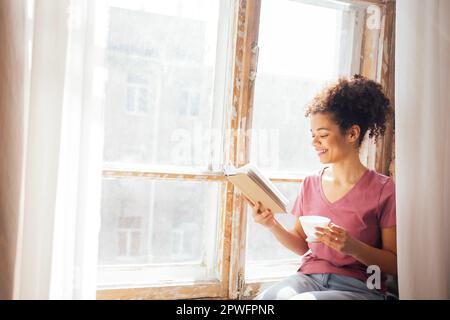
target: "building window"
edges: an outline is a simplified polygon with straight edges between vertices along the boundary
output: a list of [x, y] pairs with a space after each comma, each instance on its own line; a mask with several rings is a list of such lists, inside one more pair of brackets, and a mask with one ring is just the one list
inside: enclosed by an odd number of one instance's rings
[[118, 255], [121, 257], [125, 257], [140, 256], [141, 252], [141, 239], [142, 235], [141, 224], [141, 217], [134, 217], [122, 216], [119, 218], [118, 229], [119, 241], [118, 246], [119, 250]]
[[201, 94], [195, 90], [181, 90], [180, 93], [181, 94], [180, 101], [184, 102], [179, 104], [178, 111], [179, 115], [184, 116], [197, 117], [200, 115], [201, 99]]
[[148, 81], [145, 80], [145, 79], [130, 75], [128, 76], [126, 90], [127, 90], [126, 105], [126, 113], [133, 115], [147, 115], [149, 111], [150, 93]]

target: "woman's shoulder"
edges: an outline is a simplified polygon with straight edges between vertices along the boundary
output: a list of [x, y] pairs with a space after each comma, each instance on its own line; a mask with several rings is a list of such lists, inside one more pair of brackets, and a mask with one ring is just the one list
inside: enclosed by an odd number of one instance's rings
[[321, 176], [323, 172], [323, 170], [327, 167], [323, 167], [325, 168], [316, 169], [309, 172], [305, 174], [305, 176], [303, 179], [303, 185], [306, 186], [311, 186], [316, 184], [320, 182]]
[[393, 178], [389, 176], [383, 174], [371, 169], [369, 169], [371, 174], [370, 185], [371, 183], [371, 188], [378, 189], [384, 193], [395, 193], [395, 183]]
[[372, 175], [373, 182], [383, 185], [387, 183], [392, 184], [394, 183], [393, 178], [384, 174], [378, 172], [372, 169], [369, 169]]

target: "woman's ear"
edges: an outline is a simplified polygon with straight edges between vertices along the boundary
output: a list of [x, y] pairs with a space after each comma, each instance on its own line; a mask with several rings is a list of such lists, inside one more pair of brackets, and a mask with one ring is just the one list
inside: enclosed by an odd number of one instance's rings
[[357, 143], [361, 133], [360, 127], [357, 125], [353, 125], [348, 129], [347, 134], [347, 138], [350, 143]]

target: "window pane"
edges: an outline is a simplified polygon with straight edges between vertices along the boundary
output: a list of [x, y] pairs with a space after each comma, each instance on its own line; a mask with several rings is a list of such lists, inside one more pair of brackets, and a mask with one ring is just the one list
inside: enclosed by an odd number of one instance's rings
[[140, 88], [139, 93], [140, 93], [139, 100], [139, 111], [145, 114], [147, 113], [148, 103], [148, 89], [146, 88]]
[[282, 0], [264, 0], [261, 6], [261, 18], [259, 40], [259, 53], [258, 74], [255, 87], [254, 110], [252, 129], [251, 161], [266, 169], [273, 171], [283, 171], [307, 173], [321, 166], [311, 147], [311, 135], [309, 131], [309, 120], [304, 118], [304, 108], [318, 90], [331, 80], [335, 80], [339, 75], [350, 75], [355, 69], [353, 58], [354, 43], [360, 45], [356, 30], [355, 12], [344, 4], [335, 8], [305, 4], [300, 1]]
[[[248, 205], [247, 218], [247, 262], [252, 262], [266, 260], [297, 259], [298, 255], [284, 248], [266, 228], [258, 224], [253, 221], [251, 207]], [[276, 214], [275, 217], [282, 225], [289, 229], [293, 229], [295, 222], [295, 217], [290, 212], [300, 189], [300, 183], [275, 183], [275, 185], [290, 202], [289, 203], [288, 214]]]
[[130, 113], [133, 113], [135, 110], [135, 87], [131, 86], [130, 85], [127, 89], [127, 106], [126, 111]]
[[197, 0], [193, 1], [177, 0], [160, 1], [140, 0], [109, 0], [107, 33], [108, 37], [105, 55], [108, 74], [106, 91], [104, 161], [109, 162], [117, 162], [137, 164], [188, 166], [207, 167], [212, 146], [217, 149], [217, 144], [211, 142], [212, 129], [221, 128], [213, 116], [213, 96], [216, 64], [218, 59], [225, 59], [226, 53], [219, 52], [219, 58], [215, 57], [218, 38], [219, 14], [219, 0]]
[[180, 181], [155, 181], [128, 179], [105, 179], [103, 183], [102, 200], [102, 216], [100, 238], [99, 265], [126, 265], [191, 262], [199, 263], [206, 263], [207, 254], [212, 254], [216, 236], [215, 232], [217, 211], [219, 184], [215, 183]]

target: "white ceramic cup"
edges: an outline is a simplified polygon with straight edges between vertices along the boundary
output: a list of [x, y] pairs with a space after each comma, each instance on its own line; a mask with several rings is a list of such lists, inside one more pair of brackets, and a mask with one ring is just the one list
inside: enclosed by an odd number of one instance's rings
[[316, 236], [315, 235], [315, 231], [316, 233], [315, 227], [320, 227], [324, 228], [328, 226], [330, 222], [330, 219], [322, 216], [310, 215], [306, 216], [303, 216], [299, 217], [300, 222], [304, 231], [307, 236], [306, 242], [317, 242], [318, 240]]

